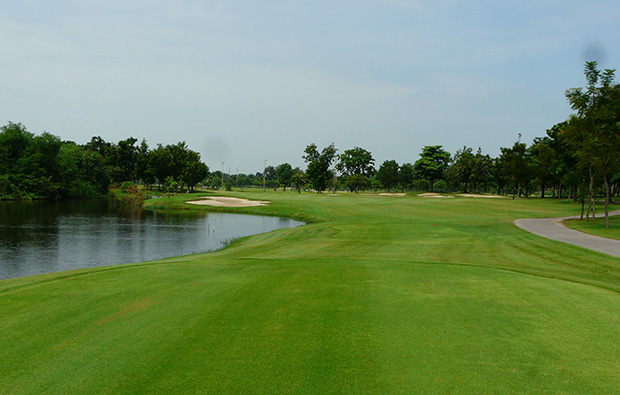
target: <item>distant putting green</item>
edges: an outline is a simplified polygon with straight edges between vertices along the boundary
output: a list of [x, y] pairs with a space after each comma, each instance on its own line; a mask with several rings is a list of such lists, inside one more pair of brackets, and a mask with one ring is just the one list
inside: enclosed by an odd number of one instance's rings
[[[511, 222], [517, 218], [576, 215], [578, 207], [566, 201], [455, 198], [451, 199], [346, 194], [234, 193], [227, 195], [272, 202], [269, 206], [236, 208], [229, 211], [292, 217], [312, 222], [303, 227], [281, 230], [240, 240], [225, 250], [149, 263], [81, 270], [0, 281], [0, 393], [15, 394], [393, 394], [431, 393], [504, 394], [543, 393], [616, 393], [620, 384], [620, 260], [541, 238], [519, 229]], [[152, 202], [160, 208], [205, 209], [181, 203], [186, 196]]]

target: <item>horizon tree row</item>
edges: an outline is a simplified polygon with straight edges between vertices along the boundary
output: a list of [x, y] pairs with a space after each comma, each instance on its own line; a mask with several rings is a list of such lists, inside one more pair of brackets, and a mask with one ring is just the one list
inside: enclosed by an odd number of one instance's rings
[[[482, 154], [480, 147], [474, 155], [473, 149], [465, 146], [453, 156], [443, 150], [441, 145], [425, 146], [419, 158], [413, 165], [406, 163], [400, 166], [393, 160], [384, 161], [378, 169], [374, 169], [374, 159], [369, 151], [357, 146], [338, 155], [333, 143], [319, 152], [315, 144], [310, 144], [302, 157], [308, 165], [306, 175], [310, 186], [319, 193], [325, 190], [330, 179], [333, 190], [343, 185], [353, 192], [363, 189], [407, 189], [473, 192], [495, 192], [501, 194], [511, 193], [518, 197], [530, 195], [537, 188], [542, 199], [549, 189], [554, 197], [566, 196], [582, 202], [582, 219], [587, 202], [586, 218], [594, 214], [597, 194], [602, 187], [604, 196], [606, 226], [609, 226], [608, 208], [612, 198], [620, 194], [620, 85], [614, 82], [615, 70], [611, 69], [599, 70], [597, 62], [585, 62], [584, 72], [587, 84], [585, 88], [573, 88], [566, 91], [565, 95], [572, 109], [576, 111], [568, 120], [558, 123], [546, 132], [546, 136], [535, 138], [531, 146], [517, 140], [512, 147], [502, 147], [500, 157], [494, 158]], [[336, 171], [340, 172], [340, 177], [336, 177]], [[330, 167], [335, 162], [334, 170]]]
[[125, 182], [143, 183], [148, 187], [154, 184], [192, 189], [198, 183], [205, 179], [208, 173], [208, 167], [200, 161], [200, 155], [188, 148], [185, 142], [164, 146], [159, 143], [155, 149], [150, 150], [145, 139], [137, 146], [137, 139], [132, 137], [120, 141], [116, 144], [104, 141], [101, 137], [93, 137], [89, 143], [79, 145], [71, 141], [63, 141], [58, 137], [46, 132], [38, 136], [30, 132], [20, 123], [10, 123], [0, 128], [0, 200], [78, 198], [93, 198], [107, 195], [110, 185], [120, 185]]
[[9, 123], [0, 129], [0, 199], [75, 197], [87, 198], [105, 195], [110, 184], [119, 185], [124, 182], [142, 183], [149, 189], [155, 184], [167, 189], [178, 188], [191, 190], [202, 181], [207, 187], [229, 189], [233, 186], [283, 188], [294, 187], [298, 191], [308, 188], [320, 193], [326, 190], [346, 189], [352, 192], [367, 190], [418, 190], [447, 192], [511, 194], [515, 197], [527, 197], [537, 190], [543, 199], [549, 191], [553, 197], [567, 197], [582, 202], [582, 218], [587, 204], [586, 219], [596, 211], [596, 198], [601, 192], [604, 196], [606, 223], [608, 227], [608, 207], [612, 198], [620, 194], [620, 85], [614, 82], [615, 70], [599, 70], [596, 62], [586, 62], [584, 69], [587, 84], [585, 88], [573, 88], [564, 92], [568, 102], [576, 113], [546, 131], [546, 136], [535, 138], [529, 147], [519, 139], [512, 147], [502, 147], [497, 159], [465, 146], [452, 155], [438, 145], [425, 146], [416, 162], [399, 164], [393, 160], [386, 160], [377, 169], [371, 152], [359, 146], [339, 153], [333, 143], [321, 150], [313, 143], [307, 146], [302, 156], [307, 165], [305, 170], [283, 163], [275, 167], [269, 166], [254, 174], [231, 176], [215, 170], [211, 175], [197, 152], [190, 150], [184, 142], [164, 146], [159, 144], [152, 151], [144, 139], [138, 146], [137, 139], [131, 137], [114, 144], [95, 136], [86, 145], [78, 145], [45, 132], [38, 136], [28, 132], [22, 124]]
[[[536, 191], [542, 199], [549, 193], [556, 198], [565, 197], [575, 199], [584, 197], [584, 180], [588, 179], [586, 169], [580, 167], [574, 150], [566, 139], [566, 134], [562, 132], [568, 122], [563, 122], [549, 129], [546, 137], [536, 137], [529, 147], [525, 143], [515, 142], [513, 146], [500, 148], [501, 153], [496, 159], [484, 154], [480, 148], [475, 152], [471, 147], [464, 146], [453, 155], [444, 150], [441, 145], [424, 146], [417, 161], [400, 165], [394, 160], [386, 160], [376, 169], [374, 165], [375, 160], [368, 150], [358, 147], [350, 149], [339, 155], [333, 144], [319, 151], [314, 143], [305, 148], [314, 153], [314, 157], [302, 156], [308, 161], [308, 168], [305, 173], [308, 187], [320, 193], [328, 189], [346, 189], [353, 193], [363, 190], [407, 190], [473, 193], [495, 193], [503, 195], [512, 194], [516, 197], [527, 197]], [[610, 196], [618, 196], [620, 192], [620, 169], [615, 168], [615, 173], [609, 179]], [[600, 187], [595, 178], [593, 184]], [[602, 183], [602, 176], [598, 181]]]
[[[319, 193], [329, 189], [346, 189], [353, 193], [366, 190], [435, 191], [444, 192], [512, 194], [516, 197], [527, 197], [538, 190], [538, 197], [545, 198], [549, 192], [552, 197], [565, 197], [586, 202], [587, 188], [584, 182], [589, 179], [586, 169], [579, 167], [574, 150], [567, 140], [564, 130], [568, 122], [562, 122], [549, 129], [546, 137], [536, 137], [530, 146], [517, 140], [512, 147], [502, 147], [498, 158], [493, 158], [478, 148], [476, 152], [470, 147], [465, 146], [452, 155], [445, 151], [441, 145], [424, 146], [417, 161], [400, 165], [394, 160], [386, 160], [377, 169], [371, 152], [363, 148], [355, 147], [340, 154], [333, 144], [320, 150], [315, 144], [308, 145], [302, 157], [309, 163], [305, 171], [298, 168], [292, 169], [289, 163], [266, 167], [265, 173], [258, 172], [253, 175], [237, 175], [236, 181], [228, 184], [234, 186], [261, 187], [264, 179], [267, 188], [294, 187], [299, 191], [307, 187]], [[620, 169], [616, 169], [616, 176], [611, 178], [610, 184], [611, 196], [617, 196], [620, 192]], [[219, 188], [221, 172], [213, 172], [211, 187]], [[601, 185], [601, 179], [595, 179], [594, 186]], [[280, 169], [289, 169], [285, 173]]]

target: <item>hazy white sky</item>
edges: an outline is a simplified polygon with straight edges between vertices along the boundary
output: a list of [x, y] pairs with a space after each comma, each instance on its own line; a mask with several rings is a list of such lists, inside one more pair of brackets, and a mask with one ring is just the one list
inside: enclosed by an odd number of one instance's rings
[[307, 145], [314, 142], [321, 148], [333, 141], [340, 152], [358, 146], [373, 152], [377, 165], [394, 158], [399, 164], [416, 161], [423, 146], [439, 144], [452, 153], [466, 145], [496, 156], [500, 147], [511, 146], [520, 132], [527, 143], [570, 115], [564, 95], [566, 89], [584, 85], [583, 68], [584, 60], [598, 60], [602, 68], [620, 68], [620, 1], [549, 0], [489, 1], [436, 0], [227, 1], [9, 0], [0, 9], [0, 122], [22, 122], [32, 133], [48, 132], [83, 144], [96, 135], [113, 142], [130, 137], [145, 138], [151, 146], [186, 141], [190, 148], [199, 151], [210, 168], [243, 173], [262, 171], [264, 160], [274, 166], [284, 162], [305, 168], [301, 155]]

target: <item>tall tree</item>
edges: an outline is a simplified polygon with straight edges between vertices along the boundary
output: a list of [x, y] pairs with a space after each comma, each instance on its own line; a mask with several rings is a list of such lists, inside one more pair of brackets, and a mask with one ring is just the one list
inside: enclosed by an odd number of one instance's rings
[[29, 146], [24, 153], [27, 161], [27, 166], [29, 166], [28, 172], [34, 176], [37, 177], [49, 176], [57, 180], [58, 172], [57, 158], [62, 142], [59, 137], [58, 137], [45, 132], [39, 136], [35, 136]]
[[188, 162], [192, 160], [193, 151], [189, 150], [185, 142], [183, 141], [176, 144], [163, 146], [160, 143], [150, 154], [151, 158], [149, 164], [153, 167], [153, 172], [160, 186], [165, 183], [165, 180], [169, 177], [176, 183], [185, 183], [181, 176]]
[[109, 184], [109, 180], [102, 156], [98, 153], [81, 147], [72, 142], [66, 142], [60, 148], [58, 158], [61, 181], [61, 193], [66, 196], [73, 198], [79, 198], [86, 199], [101, 196], [106, 193]]
[[10, 122], [0, 129], [0, 173], [11, 174], [15, 174], [19, 173], [19, 162], [27, 148], [31, 143], [34, 137], [32, 133], [28, 132], [25, 126], [20, 123], [14, 123]]
[[170, 174], [171, 161], [170, 159], [169, 150], [161, 144], [158, 144], [155, 149], [151, 150], [149, 156], [150, 156], [149, 163], [152, 168], [153, 172], [160, 187], [164, 184], [165, 180]]
[[187, 162], [189, 161], [190, 151], [185, 141], [181, 141], [176, 144], [166, 146], [166, 150], [168, 155], [169, 165], [169, 172], [168, 176], [173, 178], [174, 181], [178, 183], [182, 183], [181, 176]]
[[319, 193], [326, 189], [328, 182], [332, 179], [333, 175], [332, 171], [330, 171], [330, 167], [336, 156], [337, 149], [335, 148], [333, 143], [326, 147], [321, 151], [319, 152], [317, 147], [314, 143], [307, 146], [302, 157], [308, 164], [306, 175], [307, 173], [307, 178], [311, 183], [313, 188]]
[[104, 158], [108, 156], [110, 151], [112, 147], [111, 143], [107, 142], [99, 136], [94, 136], [85, 146], [87, 150], [96, 152], [100, 154]]
[[433, 185], [436, 180], [444, 179], [446, 171], [449, 165], [450, 158], [450, 154], [444, 150], [443, 150], [441, 145], [435, 145], [433, 146], [424, 146], [421, 154], [419, 155], [422, 157], [415, 162], [414, 167], [416, 174], [416, 178], [428, 180], [430, 184], [430, 190], [433, 191]]
[[303, 171], [297, 167], [294, 169], [294, 173], [292, 176], [292, 181], [295, 185], [296, 189], [298, 193], [301, 193], [301, 189], [305, 186], [307, 182], [306, 177]]
[[404, 193], [406, 189], [407, 190], [411, 190], [414, 179], [415, 170], [414, 169], [414, 165], [410, 163], [406, 163], [401, 165], [399, 169], [399, 182]]
[[24, 198], [35, 199], [56, 197], [59, 187], [59, 180], [57, 156], [62, 143], [59, 138], [45, 132], [37, 137], [29, 132], [23, 124], [10, 122], [0, 129], [0, 198], [20, 199]]
[[502, 147], [499, 162], [502, 171], [509, 181], [513, 189], [518, 197], [521, 197], [524, 191], [527, 198], [529, 184], [531, 179], [531, 169], [530, 158], [525, 143], [515, 142], [514, 146], [510, 148]]
[[151, 152], [145, 139], [143, 139], [137, 149], [136, 174], [137, 178], [148, 188], [156, 182], [155, 171], [152, 163], [152, 157]]
[[571, 116], [568, 127], [565, 128], [567, 137], [575, 149], [580, 162], [589, 169], [590, 177], [590, 201], [592, 201], [592, 190], [596, 173], [602, 176], [605, 189], [605, 219], [606, 227], [609, 228], [609, 213], [608, 208], [611, 198], [611, 178], [620, 159], [620, 86], [614, 82], [615, 70], [610, 69], [600, 70], [596, 61], [590, 61], [585, 64], [584, 72], [587, 83], [586, 88], [571, 88], [565, 94], [573, 110], [577, 111], [576, 115]]
[[569, 144], [563, 131], [569, 121], [565, 121], [557, 124], [545, 132], [549, 138], [549, 144], [555, 152], [557, 156], [557, 164], [555, 167], [555, 173], [553, 177], [557, 185], [557, 197], [561, 199], [563, 187], [567, 187], [569, 198], [574, 197], [578, 188], [582, 184], [583, 176], [583, 170], [577, 166], [576, 154], [571, 144]]
[[558, 153], [554, 150], [549, 137], [536, 137], [532, 145], [529, 149], [532, 160], [532, 168], [533, 174], [537, 181], [540, 187], [540, 197], [545, 198], [545, 190], [549, 183], [553, 182], [554, 177], [557, 173], [558, 159]]
[[200, 154], [194, 151], [188, 150], [187, 160], [181, 173], [180, 178], [181, 182], [185, 183], [191, 192], [193, 192], [194, 186], [205, 179], [208, 176], [209, 170], [208, 166], [200, 161]]
[[284, 191], [286, 191], [286, 187], [291, 185], [292, 179], [293, 174], [294, 174], [292, 166], [288, 163], [283, 163], [276, 167], [276, 173], [277, 179], [279, 184], [284, 186]]
[[376, 177], [377, 179], [388, 192], [398, 185], [399, 181], [399, 167], [398, 163], [394, 160], [385, 160], [381, 165], [377, 172]]
[[468, 193], [470, 189], [471, 178], [474, 171], [475, 161], [475, 157], [472, 151], [472, 148], [467, 147], [463, 147], [463, 149], [457, 150], [452, 161], [452, 164], [448, 171], [451, 182], [457, 189], [462, 190], [463, 193]]
[[138, 150], [135, 144], [138, 140], [135, 138], [131, 137], [127, 139], [119, 141], [117, 145], [111, 147], [111, 152], [108, 157], [108, 161], [112, 168], [112, 176], [113, 182], [118, 183], [125, 181], [130, 181], [135, 182], [137, 178], [136, 168], [138, 155]]
[[493, 161], [487, 153], [483, 155], [480, 147], [479, 147], [474, 157], [473, 170], [470, 176], [471, 191], [476, 191], [487, 192], [487, 191], [492, 183], [493, 165]]
[[276, 168], [270, 165], [265, 167], [264, 172], [266, 184], [269, 188], [272, 188], [277, 187], [278, 179], [277, 175]]
[[358, 192], [360, 187], [362, 187], [368, 184], [368, 178], [374, 170], [374, 159], [369, 151], [359, 147], [355, 147], [355, 148], [343, 151], [345, 152], [339, 155], [339, 161], [335, 168], [345, 176], [345, 182], [351, 192]]

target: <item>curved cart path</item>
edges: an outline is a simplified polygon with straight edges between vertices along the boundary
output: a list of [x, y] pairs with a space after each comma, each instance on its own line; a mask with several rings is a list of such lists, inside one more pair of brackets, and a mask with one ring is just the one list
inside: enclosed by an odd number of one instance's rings
[[[515, 225], [520, 228], [542, 237], [562, 242], [579, 246], [585, 248], [617, 257], [620, 257], [620, 240], [616, 240], [592, 235], [571, 229], [565, 226], [562, 221], [567, 219], [580, 218], [575, 216], [573, 217], [547, 218], [525, 219], [519, 219], [514, 221]], [[611, 215], [620, 215], [620, 209], [609, 213]]]

